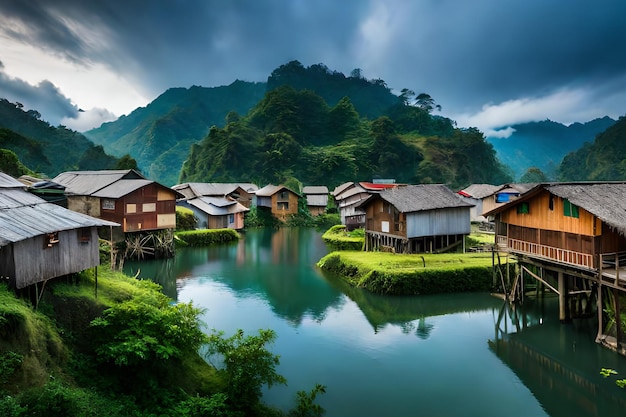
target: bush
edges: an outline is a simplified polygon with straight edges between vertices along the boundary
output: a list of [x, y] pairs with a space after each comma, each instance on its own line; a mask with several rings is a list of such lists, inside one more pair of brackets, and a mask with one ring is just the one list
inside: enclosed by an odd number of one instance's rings
[[176, 231], [193, 230], [197, 227], [197, 219], [194, 214], [192, 210], [186, 207], [176, 206]]
[[236, 242], [240, 237], [239, 233], [232, 229], [203, 229], [201, 230], [197, 230], [177, 232], [175, 236], [189, 246], [199, 247], [225, 243]]

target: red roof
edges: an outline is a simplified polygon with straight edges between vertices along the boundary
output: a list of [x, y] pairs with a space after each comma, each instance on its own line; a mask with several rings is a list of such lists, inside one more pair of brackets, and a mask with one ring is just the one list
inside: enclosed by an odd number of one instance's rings
[[390, 183], [379, 183], [363, 182], [359, 182], [359, 185], [365, 189], [374, 190], [381, 190], [385, 189], [394, 188], [398, 186], [400, 184]]

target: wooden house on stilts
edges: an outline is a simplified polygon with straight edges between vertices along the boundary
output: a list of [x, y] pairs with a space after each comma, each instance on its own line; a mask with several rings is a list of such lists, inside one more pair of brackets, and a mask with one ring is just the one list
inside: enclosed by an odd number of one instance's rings
[[626, 198], [626, 183], [620, 182], [553, 183], [539, 184], [510, 203], [496, 208], [485, 214], [494, 217], [497, 248], [517, 259], [517, 272], [513, 280], [500, 277], [510, 300], [521, 299], [524, 295], [524, 279], [529, 276], [539, 287], [551, 289], [559, 295], [560, 320], [565, 321], [581, 317], [598, 318], [598, 331], [596, 341], [619, 351], [625, 353], [624, 323], [618, 318], [626, 312]]
[[76, 273], [99, 265], [100, 261], [99, 251], [98, 228], [104, 226], [109, 228], [120, 227], [118, 223], [96, 218], [72, 211], [47, 201], [25, 190], [25, 185], [0, 171], [0, 279], [6, 280], [11, 287], [18, 290], [34, 286], [37, 293], [37, 285], [50, 279]]
[[422, 185], [408, 185], [391, 188], [372, 195], [358, 207], [364, 211], [366, 219], [365, 230], [365, 251], [377, 250], [401, 253], [441, 252], [463, 244], [465, 236], [470, 233], [470, 208], [472, 204], [467, 202], [443, 184], [424, 184]]

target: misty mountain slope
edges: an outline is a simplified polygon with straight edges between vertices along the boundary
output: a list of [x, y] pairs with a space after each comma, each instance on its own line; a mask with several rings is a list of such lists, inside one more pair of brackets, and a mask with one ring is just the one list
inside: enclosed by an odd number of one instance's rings
[[626, 117], [621, 117], [618, 121], [603, 132], [597, 135], [594, 141], [586, 143], [578, 150], [568, 153], [564, 158], [559, 171], [559, 180], [566, 181], [588, 180], [592, 181], [611, 180], [626, 180]]
[[12, 103], [5, 99], [0, 99], [0, 148], [8, 149], [14, 152], [22, 163], [42, 176], [53, 177], [59, 173], [68, 170], [85, 169], [84, 163], [88, 162], [90, 169], [103, 169], [115, 167], [118, 159], [105, 154], [102, 148], [95, 145], [83, 135], [79, 133], [61, 126], [54, 127], [39, 119], [40, 115], [36, 110], [24, 111], [19, 104]]
[[192, 144], [204, 138], [212, 126], [224, 126], [227, 114], [232, 111], [242, 114], [247, 113], [263, 96], [266, 87], [265, 83], [253, 83], [235, 80], [231, 85], [210, 88], [195, 86], [188, 88], [170, 88], [145, 107], [136, 109], [128, 115], [84, 133], [88, 138], [103, 146], [106, 151], [118, 156], [128, 153], [136, 159], [139, 167], [147, 176], [166, 185], [174, 185], [177, 181], [180, 170]]
[[596, 135], [604, 131], [616, 122], [607, 116], [584, 123], [574, 123], [568, 126], [549, 120], [538, 122], [532, 122], [511, 126], [516, 131], [507, 138], [488, 137], [487, 139], [494, 147], [500, 161], [512, 169], [517, 180], [531, 167], [536, 167], [540, 169], [551, 179], [556, 180], [558, 168], [565, 155], [580, 148], [586, 142], [592, 142]]

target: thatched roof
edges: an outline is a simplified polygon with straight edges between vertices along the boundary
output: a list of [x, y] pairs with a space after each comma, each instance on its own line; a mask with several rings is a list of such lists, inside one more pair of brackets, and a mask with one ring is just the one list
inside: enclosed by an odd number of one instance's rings
[[[422, 184], [420, 185], [409, 185], [392, 188], [382, 191], [376, 196], [390, 203], [399, 211], [405, 213], [448, 208], [463, 207], [472, 207], [474, 205], [464, 200], [446, 186], [441, 184]], [[372, 200], [371, 198], [361, 204], [365, 205]]]
[[544, 186], [548, 191], [556, 196], [567, 199], [573, 204], [583, 209], [596, 216], [612, 228], [622, 235], [626, 235], [626, 183], [579, 183], [577, 184], [555, 184]]

